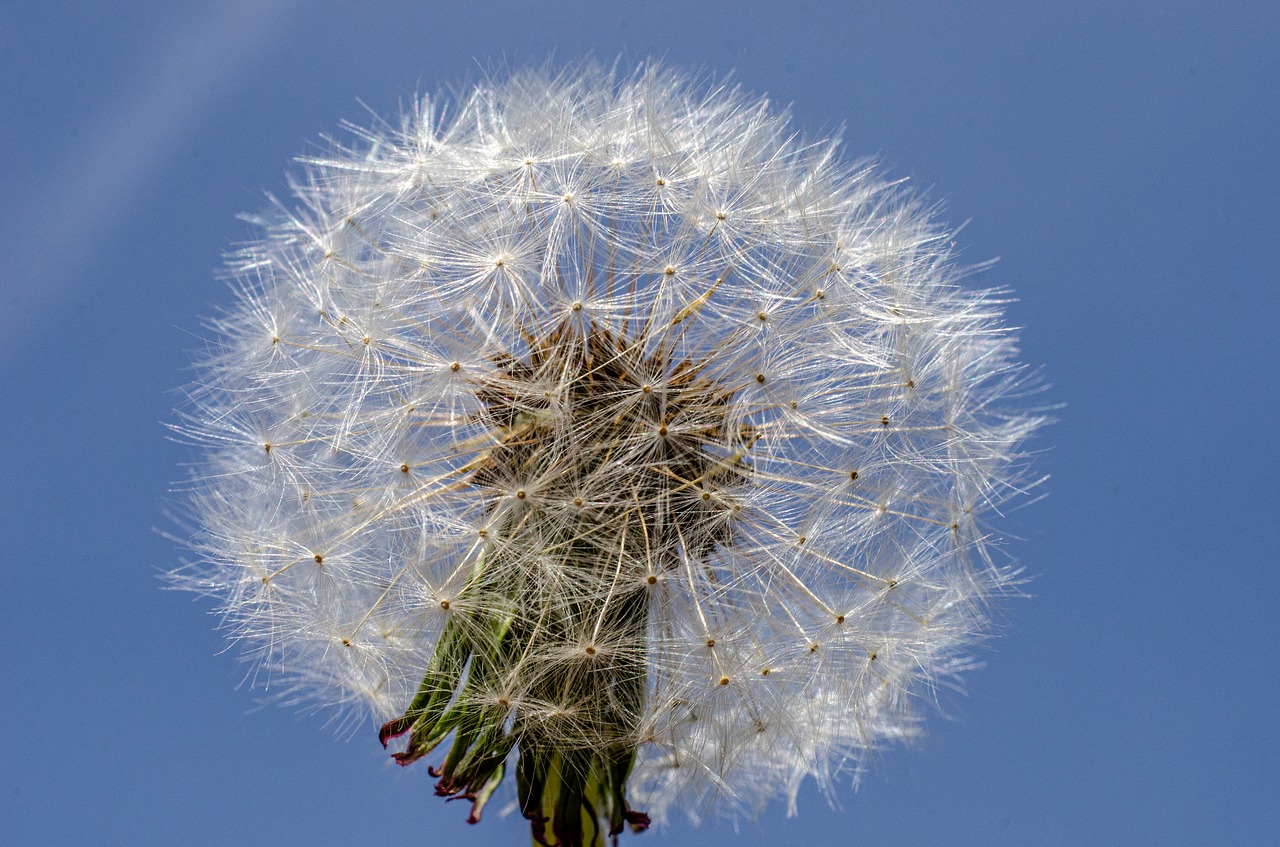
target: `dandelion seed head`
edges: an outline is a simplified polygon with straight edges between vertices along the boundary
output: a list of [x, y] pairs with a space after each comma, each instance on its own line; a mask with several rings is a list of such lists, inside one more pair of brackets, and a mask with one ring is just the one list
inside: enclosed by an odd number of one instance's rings
[[472, 798], [477, 819], [508, 757], [536, 776], [543, 754], [590, 775], [599, 749], [627, 755], [627, 802], [614, 802], [610, 829], [651, 816], [755, 813], [772, 798], [794, 799], [809, 776], [827, 790], [842, 772], [857, 773], [870, 752], [919, 732], [918, 695], [950, 680], [987, 628], [987, 606], [1016, 576], [998, 561], [985, 517], [1023, 489], [1022, 444], [1043, 420], [1017, 408], [1027, 382], [995, 293], [964, 289], [946, 232], [919, 201], [864, 162], [842, 162], [832, 140], [804, 141], [766, 101], [648, 63], [628, 76], [589, 65], [483, 81], [455, 103], [424, 98], [400, 122], [357, 131], [353, 145], [303, 159], [291, 208], [281, 203], [259, 239], [230, 258], [235, 304], [210, 323], [211, 343], [178, 425], [203, 451], [190, 496], [198, 560], [173, 578], [217, 598], [230, 633], [260, 670], [301, 699], [385, 721], [383, 740], [411, 731], [402, 765], [438, 744], [417, 707], [435, 679], [448, 690], [438, 707], [463, 702], [486, 732], [456, 771], [446, 767], [437, 792]]

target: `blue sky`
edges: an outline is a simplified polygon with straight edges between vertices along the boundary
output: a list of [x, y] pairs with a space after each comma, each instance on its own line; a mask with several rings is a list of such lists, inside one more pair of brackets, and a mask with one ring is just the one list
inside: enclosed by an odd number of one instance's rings
[[834, 812], [814, 790], [803, 791], [797, 819], [775, 806], [756, 824], [677, 825], [632, 839], [637, 844], [856, 843], [862, 845], [1272, 844], [1276, 839], [1280, 625], [1275, 532], [1280, 470], [1274, 438], [1280, 394], [1275, 327], [1280, 316], [1280, 14], [1272, 4], [1131, 3], [796, 3], [791, 5], [646, 2], [624, 12], [600, 3], [478, 4], [293, 2], [258, 0], [217, 4], [12, 2], [0, 6], [0, 432], [0, 673], [0, 842], [18, 845], [304, 845], [525, 842], [525, 823], [515, 816], [467, 828], [464, 808], [440, 804], [425, 773], [391, 767], [368, 726], [338, 735], [321, 715], [260, 706], [200, 599], [163, 589], [158, 575], [178, 561], [165, 504], [190, 452], [165, 437], [203, 317], [228, 298], [214, 274], [224, 251], [253, 233], [236, 215], [263, 207], [265, 190], [283, 194], [289, 161], [350, 120], [394, 114], [416, 94], [477, 77], [483, 68], [589, 55], [632, 63], [652, 54], [690, 68], [735, 72], [743, 87], [793, 106], [797, 127], [818, 133], [843, 127], [849, 156], [874, 155], [943, 206], [968, 260], [1001, 259], [975, 283], [1014, 288], [1025, 361], [1042, 368], [1060, 421], [1035, 441], [1047, 496], [999, 525], [1032, 580], [1028, 598], [1001, 606], [1001, 629], [963, 695], [944, 695], [920, 743], [886, 751]]

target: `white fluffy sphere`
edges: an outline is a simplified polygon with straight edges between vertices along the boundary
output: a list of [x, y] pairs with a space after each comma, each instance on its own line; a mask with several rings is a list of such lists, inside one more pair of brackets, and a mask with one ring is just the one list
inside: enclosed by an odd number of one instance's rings
[[[199, 558], [174, 578], [217, 597], [233, 638], [297, 697], [394, 720], [447, 660], [433, 654], [451, 620], [472, 652], [443, 677], [447, 700], [471, 702], [503, 752], [535, 747], [566, 756], [611, 745], [635, 754], [629, 792], [650, 813], [754, 810], [812, 775], [824, 784], [880, 744], [915, 734], [920, 694], [956, 672], [987, 625], [986, 604], [1013, 576], [992, 560], [984, 517], [1019, 489], [1020, 445], [1041, 419], [1002, 405], [1022, 384], [997, 298], [960, 287], [948, 235], [911, 196], [864, 164], [842, 164], [835, 141], [802, 141], [766, 101], [648, 64], [625, 77], [591, 66], [484, 81], [449, 106], [426, 99], [398, 125], [355, 131], [355, 145], [305, 159], [293, 206], [262, 218], [263, 235], [230, 260], [236, 303], [215, 322], [180, 428], [204, 446], [191, 494]], [[475, 798], [481, 789], [460, 776], [443, 791]]]

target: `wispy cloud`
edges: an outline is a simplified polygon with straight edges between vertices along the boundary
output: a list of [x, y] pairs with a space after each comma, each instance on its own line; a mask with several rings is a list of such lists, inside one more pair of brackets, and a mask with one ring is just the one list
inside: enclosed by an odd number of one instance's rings
[[39, 196], [18, 199], [27, 212], [7, 226], [0, 275], [0, 288], [6, 292], [6, 324], [13, 330], [0, 336], [0, 361], [44, 326], [58, 308], [73, 298], [80, 283], [75, 273], [130, 212], [131, 198], [184, 136], [199, 125], [200, 116], [230, 88], [227, 83], [250, 68], [263, 46], [282, 23], [295, 0], [239, 0], [191, 17], [160, 35], [152, 52], [139, 55], [135, 67], [138, 81], [104, 106], [82, 131], [81, 138], [92, 139], [67, 160], [60, 171], [49, 175]]

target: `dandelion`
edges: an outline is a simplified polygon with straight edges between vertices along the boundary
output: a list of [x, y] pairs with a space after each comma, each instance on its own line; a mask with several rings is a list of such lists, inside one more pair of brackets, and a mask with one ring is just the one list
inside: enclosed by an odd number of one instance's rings
[[231, 635], [275, 684], [298, 698], [374, 717], [400, 765], [410, 765], [452, 739], [430, 770], [440, 796], [469, 799], [474, 823], [508, 771], [514, 771], [515, 803], [539, 845], [592, 845], [680, 810], [696, 820], [714, 811], [751, 814], [812, 776], [825, 788], [877, 748], [918, 733], [920, 696], [954, 677], [987, 627], [987, 605], [1015, 576], [994, 559], [985, 517], [1020, 490], [1022, 443], [1041, 420], [1005, 407], [1025, 382], [995, 294], [963, 290], [947, 234], [918, 201], [864, 163], [842, 163], [834, 140], [802, 141], [768, 102], [648, 64], [626, 76], [588, 65], [483, 82], [450, 106], [426, 98], [398, 124], [355, 130], [355, 144], [304, 160], [294, 205], [258, 220], [265, 234], [229, 260], [236, 303], [216, 320], [179, 428], [204, 446], [191, 491], [197, 559], [173, 576], [181, 585], [215, 595]]

